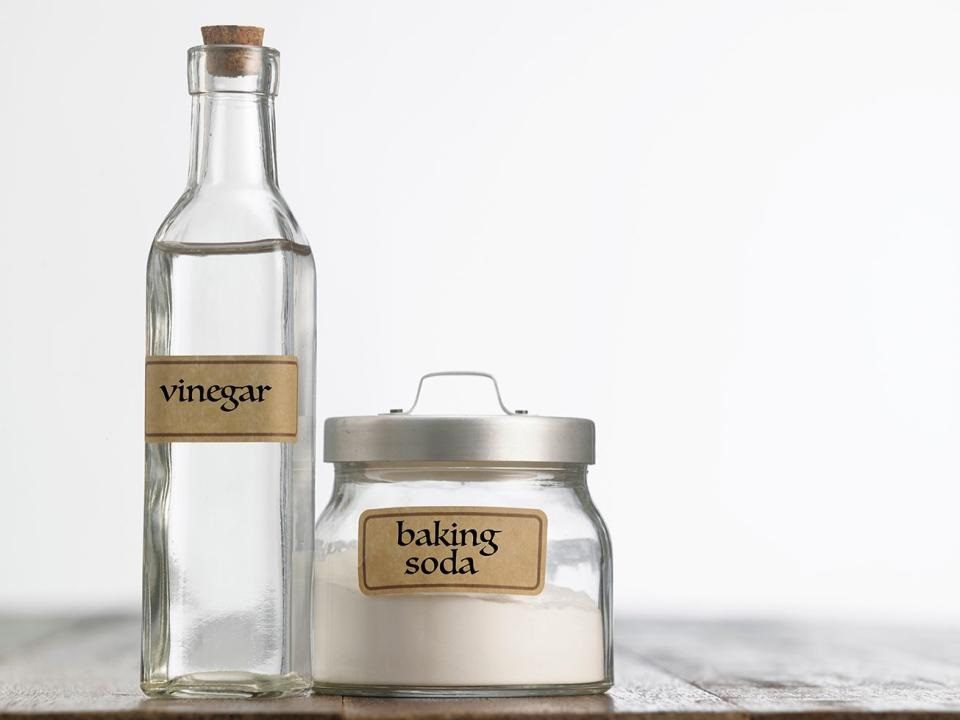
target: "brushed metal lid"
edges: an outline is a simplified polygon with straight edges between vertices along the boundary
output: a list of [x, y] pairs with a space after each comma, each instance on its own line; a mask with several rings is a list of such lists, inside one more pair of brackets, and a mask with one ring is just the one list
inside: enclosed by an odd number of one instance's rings
[[[595, 424], [589, 419], [530, 415], [524, 410], [510, 411], [503, 403], [496, 380], [491, 374], [472, 371], [445, 371], [425, 375], [421, 378], [413, 404], [408, 410], [393, 410], [385, 415], [338, 417], [328, 418], [324, 424], [324, 462], [428, 462], [432, 461], [591, 464], [595, 463]], [[435, 376], [484, 376], [492, 381], [503, 415], [413, 415], [425, 380]]]

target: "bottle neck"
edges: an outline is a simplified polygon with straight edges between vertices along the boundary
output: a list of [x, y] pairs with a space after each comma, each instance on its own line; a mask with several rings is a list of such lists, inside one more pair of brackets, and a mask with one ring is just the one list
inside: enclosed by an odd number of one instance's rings
[[189, 177], [190, 186], [247, 189], [257, 188], [277, 190], [274, 107], [272, 95], [237, 92], [207, 92], [193, 95], [192, 116], [192, 144]]

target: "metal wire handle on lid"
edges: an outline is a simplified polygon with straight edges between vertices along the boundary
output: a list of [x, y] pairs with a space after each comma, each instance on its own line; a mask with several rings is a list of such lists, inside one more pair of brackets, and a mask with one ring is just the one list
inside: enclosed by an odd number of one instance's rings
[[409, 409], [405, 410], [401, 408], [391, 409], [389, 414], [398, 415], [411, 415], [419, 402], [424, 383], [429, 378], [454, 376], [481, 377], [489, 379], [492, 383], [495, 391], [498, 404], [502, 411], [508, 415], [528, 415], [528, 410], [511, 410], [507, 408], [503, 401], [497, 380], [492, 374], [486, 372], [465, 370], [459, 371], [442, 371], [427, 373], [420, 378], [414, 400]]

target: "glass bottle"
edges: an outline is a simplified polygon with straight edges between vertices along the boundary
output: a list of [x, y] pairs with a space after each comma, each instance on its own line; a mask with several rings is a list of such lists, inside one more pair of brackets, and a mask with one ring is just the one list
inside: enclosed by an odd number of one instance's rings
[[303, 693], [310, 685], [309, 617], [314, 483], [315, 269], [312, 251], [277, 186], [274, 121], [278, 52], [259, 45], [263, 29], [220, 25], [204, 29], [205, 45], [191, 48], [188, 55], [189, 91], [192, 97], [192, 147], [187, 188], [157, 231], [148, 259], [146, 318], [146, 429], [142, 665], [141, 687], [148, 695], [274, 696]]

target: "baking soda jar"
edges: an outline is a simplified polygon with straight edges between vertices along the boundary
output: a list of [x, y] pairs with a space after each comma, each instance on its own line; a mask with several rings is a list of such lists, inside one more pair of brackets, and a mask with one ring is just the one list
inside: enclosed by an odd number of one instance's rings
[[[587, 466], [594, 463], [595, 431], [592, 420], [536, 416], [505, 408], [494, 378], [484, 373], [446, 372], [423, 376], [411, 410], [394, 410], [385, 415], [329, 418], [324, 425], [324, 459], [336, 466], [332, 498], [318, 521], [313, 586], [313, 688], [320, 693], [390, 696], [508, 696], [586, 694], [606, 691], [612, 684], [611, 602], [612, 578], [610, 539], [587, 488]], [[492, 380], [503, 415], [430, 416], [413, 414], [425, 379], [439, 375], [479, 375]]]

